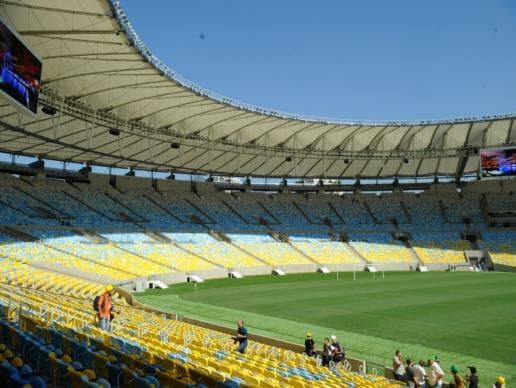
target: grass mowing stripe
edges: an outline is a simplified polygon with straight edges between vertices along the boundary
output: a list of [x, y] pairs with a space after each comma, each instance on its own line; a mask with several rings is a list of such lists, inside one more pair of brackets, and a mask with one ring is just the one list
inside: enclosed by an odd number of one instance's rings
[[260, 276], [234, 280], [223, 279], [210, 281], [198, 285], [196, 292], [190, 284], [175, 285], [165, 290], [152, 290], [136, 296], [143, 302], [159, 308], [233, 327], [235, 319], [242, 317], [248, 321], [248, 326], [256, 333], [300, 343], [306, 330], [313, 331], [320, 345], [321, 338], [334, 332], [340, 335], [350, 354], [390, 365], [391, 352], [399, 347], [413, 358], [426, 358], [436, 354], [441, 357], [445, 366], [455, 363], [463, 367], [474, 365], [482, 371], [480, 375], [490, 379], [501, 373], [512, 379], [516, 379], [516, 372], [512, 364], [516, 357], [516, 342], [513, 333], [516, 326], [516, 278], [513, 274], [495, 273], [483, 274], [434, 272], [422, 274], [405, 272], [401, 273], [386, 273], [386, 278], [373, 280], [371, 274], [357, 272], [357, 282], [352, 281], [352, 274], [342, 274], [338, 283], [334, 275], [310, 274], [288, 275], [284, 277]]

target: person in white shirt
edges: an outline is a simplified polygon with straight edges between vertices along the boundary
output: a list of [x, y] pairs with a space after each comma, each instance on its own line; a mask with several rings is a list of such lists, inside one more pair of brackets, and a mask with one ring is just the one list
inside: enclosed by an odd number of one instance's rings
[[419, 360], [419, 364], [414, 365], [413, 370], [414, 376], [414, 380], [417, 388], [426, 388], [426, 371], [423, 366], [424, 366], [424, 362]]
[[438, 362], [434, 359], [430, 359], [429, 362], [430, 370], [429, 379], [429, 383], [431, 387], [440, 388], [442, 387], [444, 377], [444, 373]]
[[394, 379], [400, 381], [406, 381], [405, 372], [405, 368], [403, 364], [403, 358], [402, 354], [400, 350], [395, 351], [395, 356], [393, 360], [393, 371]]
[[392, 372], [394, 376], [394, 380], [402, 381], [406, 381], [405, 372], [405, 367], [403, 364], [403, 355], [401, 354], [401, 350], [396, 350], [396, 352], [392, 361]]

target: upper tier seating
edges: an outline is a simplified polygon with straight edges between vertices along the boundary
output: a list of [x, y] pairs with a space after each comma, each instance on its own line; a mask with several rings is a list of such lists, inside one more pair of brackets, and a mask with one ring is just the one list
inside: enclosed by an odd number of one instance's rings
[[[140, 222], [147, 228], [152, 229], [165, 229], [176, 228], [182, 226], [182, 223], [171, 215], [164, 209], [160, 206], [163, 202], [162, 196], [154, 192], [146, 190], [142, 192], [138, 191], [122, 194], [119, 192], [111, 192], [110, 196], [115, 199], [126, 208], [131, 210], [144, 222]], [[194, 228], [196, 226], [188, 225]]]
[[403, 196], [402, 200], [407, 210], [411, 217], [412, 222], [420, 224], [425, 227], [431, 228], [435, 227], [439, 227], [443, 224], [444, 220], [442, 216], [439, 203], [439, 199], [434, 197], [435, 196], [427, 194], [413, 195], [408, 194]]
[[490, 210], [499, 211], [512, 211], [516, 210], [516, 194], [510, 193], [490, 193], [486, 194], [487, 202]]
[[469, 218], [471, 222], [475, 223], [478, 222], [483, 222], [483, 219], [480, 208], [480, 200], [478, 196], [473, 194], [464, 194], [461, 196], [458, 192], [457, 194], [439, 194], [439, 199], [443, 202], [449, 222], [456, 223], [462, 223], [465, 218]]
[[356, 229], [369, 228], [374, 227], [374, 220], [367, 210], [363, 203], [362, 195], [348, 195], [346, 196], [328, 196], [328, 202], [332, 204], [337, 213], [343, 218], [348, 228]]
[[320, 195], [310, 194], [305, 197], [299, 196], [294, 201], [297, 206], [299, 211], [304, 213], [308, 219], [310, 223], [321, 225], [324, 225], [329, 220], [334, 225], [344, 224], [344, 221], [341, 216], [332, 209], [327, 200], [332, 195]]
[[401, 197], [397, 195], [383, 195], [379, 196], [368, 196], [367, 202], [372, 212], [380, 223], [389, 224], [395, 219], [399, 224], [404, 224], [409, 222], [401, 204]]
[[[269, 211], [279, 219], [281, 223], [277, 228], [285, 232], [298, 231], [309, 231], [314, 228], [303, 216], [301, 212], [294, 206], [291, 196], [284, 194], [276, 194], [272, 196], [273, 200], [269, 202], [268, 207]], [[318, 225], [316, 228], [320, 228]]]
[[[247, 194], [244, 193], [236, 195], [236, 197], [229, 195], [224, 196], [221, 200], [232, 208], [233, 211], [244, 219], [246, 223], [254, 225], [259, 225], [261, 220], [265, 221], [268, 224], [278, 224], [278, 220], [273, 217], [272, 214], [267, 211], [267, 208], [271, 200], [268, 195], [262, 194]], [[256, 229], [261, 231], [261, 228]]]

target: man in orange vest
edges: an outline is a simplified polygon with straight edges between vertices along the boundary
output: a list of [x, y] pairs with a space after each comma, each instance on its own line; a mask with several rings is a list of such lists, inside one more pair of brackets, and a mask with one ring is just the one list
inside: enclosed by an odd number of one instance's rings
[[98, 301], [98, 312], [100, 327], [103, 330], [110, 331], [111, 314], [114, 307], [112, 301], [111, 296], [111, 292], [113, 289], [113, 285], [106, 285], [104, 293], [100, 297]]

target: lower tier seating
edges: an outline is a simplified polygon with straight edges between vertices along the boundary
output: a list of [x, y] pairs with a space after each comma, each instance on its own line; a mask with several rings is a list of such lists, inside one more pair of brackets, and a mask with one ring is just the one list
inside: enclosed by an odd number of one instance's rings
[[[92, 299], [102, 291], [104, 287], [103, 285], [71, 276], [57, 273], [33, 267], [24, 263], [3, 258], [5, 259], [0, 259], [0, 284], [5, 284], [44, 291], [63, 295], [67, 295], [78, 298], [88, 299]], [[118, 304], [125, 304], [125, 299], [120, 298], [116, 293], [112, 296]]]
[[488, 250], [491, 258], [494, 263], [512, 266], [516, 266], [516, 231], [489, 231], [482, 233], [482, 238], [479, 242], [480, 248]]
[[293, 242], [292, 244], [317, 262], [323, 264], [336, 264], [340, 263], [347, 264], [360, 264], [362, 261], [348, 248], [347, 244], [340, 242], [321, 241], [319, 242]]
[[213, 264], [173, 244], [169, 243], [124, 243], [118, 245], [127, 251], [147, 258], [160, 264], [167, 266], [172, 266], [174, 270], [187, 272], [195, 270], [202, 270], [216, 268]]
[[310, 260], [297, 251], [289, 244], [280, 242], [272, 241], [273, 242], [250, 243], [243, 242], [236, 244], [240, 247], [258, 257], [272, 266], [276, 266], [292, 264], [311, 264]]
[[465, 263], [466, 258], [465, 257], [464, 250], [471, 249], [471, 245], [468, 241], [459, 239], [459, 234], [451, 232], [414, 232], [412, 235], [412, 245], [414, 249], [423, 262], [428, 264], [432, 263], [447, 264], [456, 264]]
[[230, 243], [218, 241], [201, 244], [185, 243], [178, 243], [179, 246], [186, 250], [194, 253], [219, 265], [229, 269], [240, 267], [254, 267], [264, 265], [260, 261], [238, 249]]
[[104, 386], [143, 387], [184, 387], [199, 384], [209, 387], [219, 386], [280, 387], [330, 387], [357, 386], [369, 388], [378, 387], [397, 387], [383, 377], [354, 373], [341, 368], [333, 370], [315, 365], [315, 361], [297, 353], [279, 348], [251, 341], [246, 354], [237, 353], [228, 334], [200, 327], [165, 316], [127, 306], [117, 306], [117, 313], [110, 332], [101, 331], [97, 326], [91, 308], [91, 301], [62, 296], [57, 300], [47, 293], [39, 291], [0, 285], [0, 312], [4, 318], [0, 322], [0, 342], [7, 343], [13, 353], [4, 355], [10, 365], [2, 364], [13, 378], [23, 375], [12, 362], [14, 353], [33, 366], [33, 374], [51, 384], [94, 387]]

